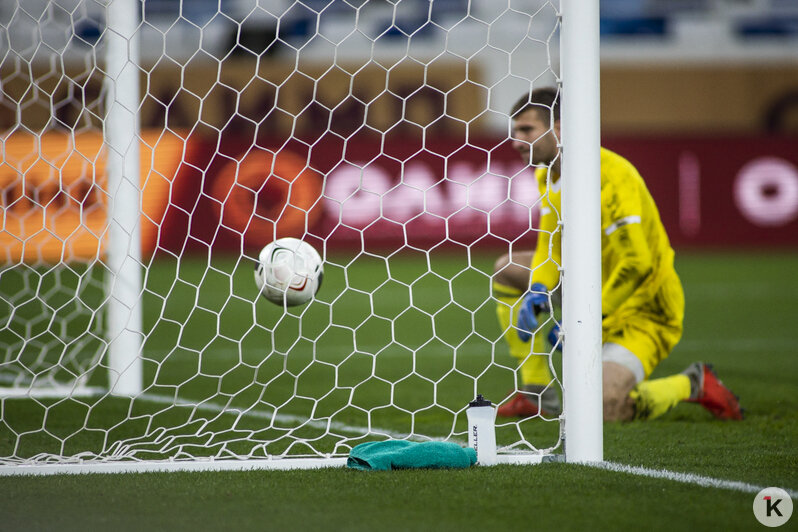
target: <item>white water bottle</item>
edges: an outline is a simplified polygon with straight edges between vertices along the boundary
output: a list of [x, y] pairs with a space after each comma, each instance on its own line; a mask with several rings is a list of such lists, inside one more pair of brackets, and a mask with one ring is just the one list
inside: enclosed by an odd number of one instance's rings
[[497, 456], [495, 430], [495, 418], [496, 412], [491, 402], [483, 398], [482, 395], [477, 395], [476, 400], [470, 402], [466, 411], [468, 423], [468, 432], [469, 446], [475, 450], [477, 454], [477, 464], [485, 466], [497, 464]]

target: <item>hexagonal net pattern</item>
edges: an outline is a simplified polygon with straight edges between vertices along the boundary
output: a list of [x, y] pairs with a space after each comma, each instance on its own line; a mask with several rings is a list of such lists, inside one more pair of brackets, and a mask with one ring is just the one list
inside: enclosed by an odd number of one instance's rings
[[[540, 205], [549, 192], [517, 154], [509, 137], [512, 103], [535, 87], [558, 86], [558, 5], [556, 1], [366, 0], [152, 0], [18, 0], [0, 5], [0, 111], [3, 226], [0, 235], [0, 467], [71, 463], [91, 464], [345, 457], [358, 443], [389, 438], [467, 442], [466, 407], [479, 394], [504, 407], [523, 391], [535, 403], [542, 393], [558, 402], [561, 391], [559, 351], [545, 339], [558, 318], [557, 307], [541, 318], [532, 341], [518, 346], [516, 325], [496, 318], [513, 307], [523, 292], [494, 282], [507, 267], [528, 272]], [[324, 283], [310, 303], [294, 307], [277, 306], [259, 295], [252, 273], [260, 249], [277, 237], [298, 237], [316, 248], [324, 259]], [[499, 454], [555, 455], [562, 447], [559, 412], [497, 418]], [[522, 369], [532, 364], [543, 377], [531, 389]], [[511, 266], [496, 259], [512, 252]]]

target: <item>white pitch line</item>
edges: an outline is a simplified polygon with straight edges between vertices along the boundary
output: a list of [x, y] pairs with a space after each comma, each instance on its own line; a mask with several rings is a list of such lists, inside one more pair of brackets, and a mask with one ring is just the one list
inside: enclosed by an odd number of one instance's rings
[[[249, 417], [284, 423], [292, 423], [324, 429], [338, 430], [342, 432], [363, 435], [369, 433], [384, 435], [397, 439], [405, 439], [417, 437], [419, 435], [398, 433], [391, 430], [378, 427], [358, 427], [335, 421], [313, 420], [307, 417], [288, 414], [271, 414], [267, 412], [252, 410], [244, 410], [234, 407], [226, 407], [215, 403], [203, 402], [199, 403], [189, 399], [157, 394], [145, 393], [138, 396], [139, 399], [156, 403], [181, 407], [186, 407], [204, 411]], [[275, 427], [279, 429], [290, 429], [290, 427]]]
[[[313, 420], [306, 417], [287, 414], [279, 414], [273, 415], [266, 412], [251, 410], [243, 410], [207, 402], [199, 403], [184, 398], [157, 394], [145, 393], [137, 397], [154, 403], [193, 408], [197, 410], [228, 414], [282, 422], [292, 422], [319, 428], [328, 428], [361, 435], [370, 433], [384, 435], [397, 439], [419, 438], [414, 434], [398, 433], [387, 429], [375, 427], [370, 428], [355, 426], [333, 421]], [[756, 494], [767, 487], [744, 482], [720, 479], [689, 473], [674, 472], [662, 469], [653, 469], [637, 466], [632, 466], [610, 462], [584, 462], [580, 465], [617, 472], [659, 479], [663, 479], [710, 488], [743, 492]], [[798, 490], [783, 488], [792, 499], [798, 499]], [[434, 440], [440, 440], [443, 438], [430, 438]]]
[[[726, 480], [689, 473], [674, 472], [662, 469], [653, 469], [636, 466], [632, 466], [610, 462], [586, 462], [581, 465], [612, 471], [660, 479], [665, 479], [682, 483], [718, 489], [722, 489], [755, 494], [769, 486], [761, 486], [738, 481]], [[798, 499], [798, 490], [783, 488], [791, 498]]]
[[[205, 402], [199, 403], [185, 398], [145, 393], [137, 397], [146, 401], [175, 406], [193, 408], [197, 410], [236, 415], [286, 423], [293, 423], [325, 429], [327, 428], [360, 435], [371, 433], [385, 435], [395, 439], [406, 439], [419, 438], [416, 434], [398, 433], [391, 430], [377, 427], [370, 428], [355, 426], [333, 421], [315, 420], [306, 417], [287, 414], [275, 414], [254, 410], [246, 410]], [[653, 469], [610, 462], [585, 462], [580, 465], [616, 472], [672, 481], [704, 487], [729, 490], [755, 494], [767, 487], [744, 482], [720, 479], [689, 473], [674, 472], [662, 469]], [[798, 499], [798, 490], [783, 488], [792, 499]], [[436, 441], [442, 438], [431, 438]]]
[[[197, 403], [181, 398], [177, 398], [155, 394], [142, 394], [139, 398], [162, 404], [191, 407], [201, 410], [216, 412], [222, 412], [233, 415], [243, 414], [245, 416], [284, 422], [296, 422], [319, 428], [329, 428], [356, 434], [364, 434], [369, 432], [383, 434], [395, 439], [404, 439], [417, 437], [417, 435], [398, 433], [387, 429], [374, 427], [370, 429], [332, 421], [312, 420], [305, 417], [286, 414], [272, 415], [266, 412], [250, 410], [246, 411], [235, 408], [229, 408], [213, 403]], [[710, 488], [744, 492], [756, 494], [767, 486], [761, 486], [739, 481], [726, 480], [689, 473], [674, 472], [662, 469], [658, 470], [637, 466], [632, 466], [610, 462], [587, 462], [582, 464], [588, 466], [606, 470], [658, 479], [663, 479]], [[798, 490], [783, 488], [794, 499], [798, 499]]]

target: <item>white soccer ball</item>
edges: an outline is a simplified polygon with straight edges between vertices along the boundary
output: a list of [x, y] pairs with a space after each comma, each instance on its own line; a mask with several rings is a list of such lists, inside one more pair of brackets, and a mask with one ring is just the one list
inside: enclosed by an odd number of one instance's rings
[[306, 303], [313, 298], [322, 284], [323, 276], [323, 262], [320, 255], [313, 246], [297, 238], [286, 237], [273, 241], [260, 251], [255, 267], [254, 277], [261, 294], [266, 299], [281, 306], [294, 306]]

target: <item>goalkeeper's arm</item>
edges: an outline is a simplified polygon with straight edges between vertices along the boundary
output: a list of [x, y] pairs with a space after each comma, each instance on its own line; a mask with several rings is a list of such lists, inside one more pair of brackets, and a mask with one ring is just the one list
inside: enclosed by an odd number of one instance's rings
[[550, 311], [549, 292], [549, 286], [556, 286], [559, 281], [559, 265], [561, 261], [560, 235], [557, 212], [549, 206], [541, 209], [540, 226], [536, 246], [531, 265], [532, 277], [529, 291], [525, 294], [519, 310], [517, 321], [517, 332], [520, 339], [524, 342], [530, 341], [532, 335], [538, 326], [537, 314]]

